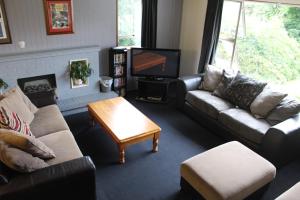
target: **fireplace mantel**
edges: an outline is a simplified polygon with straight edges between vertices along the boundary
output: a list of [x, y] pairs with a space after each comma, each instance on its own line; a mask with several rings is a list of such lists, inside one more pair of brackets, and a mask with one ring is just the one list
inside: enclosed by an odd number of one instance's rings
[[0, 63], [11, 62], [23, 60], [37, 59], [53, 57], [65, 55], [79, 54], [83, 53], [96, 52], [100, 52], [100, 50], [101, 50], [99, 46], [88, 46], [84, 47], [76, 47], [63, 49], [59, 49], [45, 50], [34, 52], [29, 52], [14, 54], [0, 55]]

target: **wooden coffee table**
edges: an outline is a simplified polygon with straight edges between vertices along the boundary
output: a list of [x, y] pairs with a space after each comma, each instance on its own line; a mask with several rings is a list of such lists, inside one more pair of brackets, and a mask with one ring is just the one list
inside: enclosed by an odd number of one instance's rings
[[123, 164], [125, 161], [125, 150], [126, 146], [137, 143], [141, 142], [148, 139], [153, 139], [153, 152], [158, 152], [158, 145], [161, 128], [152, 121], [131, 104], [128, 101], [121, 97], [117, 97], [112, 99], [104, 100], [88, 104], [88, 109], [93, 123], [98, 122], [117, 144], [119, 149], [119, 162]]

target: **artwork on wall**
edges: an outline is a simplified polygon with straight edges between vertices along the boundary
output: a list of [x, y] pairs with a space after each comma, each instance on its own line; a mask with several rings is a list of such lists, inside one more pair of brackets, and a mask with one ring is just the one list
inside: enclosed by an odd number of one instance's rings
[[88, 59], [78, 59], [76, 60], [70, 60], [69, 69], [70, 67], [70, 74], [71, 88], [78, 88], [88, 86], [89, 82], [89, 77], [90, 77], [92, 73], [92, 69], [90, 68], [90, 64], [88, 63]]
[[47, 33], [48, 35], [63, 34], [68, 34], [73, 33], [73, 19], [72, 4], [72, 0], [44, 0], [45, 15], [46, 21], [46, 25]]
[[5, 8], [4, 1], [2, 0], [0, 0], [0, 44], [6, 44], [11, 43], [11, 39], [9, 27], [6, 13]]

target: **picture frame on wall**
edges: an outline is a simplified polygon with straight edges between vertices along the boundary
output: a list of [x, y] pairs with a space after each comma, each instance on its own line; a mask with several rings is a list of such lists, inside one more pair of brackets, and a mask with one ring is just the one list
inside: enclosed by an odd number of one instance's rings
[[74, 33], [73, 28], [73, 9], [72, 0], [44, 0], [44, 4], [45, 16], [47, 33], [48, 35], [65, 34], [70, 34]]
[[8, 44], [12, 43], [11, 38], [9, 27], [8, 21], [5, 8], [4, 1], [5, 0], [0, 0], [0, 44]]

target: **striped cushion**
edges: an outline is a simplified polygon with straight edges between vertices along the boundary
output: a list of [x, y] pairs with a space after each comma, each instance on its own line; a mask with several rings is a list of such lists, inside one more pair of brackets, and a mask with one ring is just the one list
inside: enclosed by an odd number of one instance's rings
[[5, 107], [0, 107], [0, 128], [8, 129], [13, 130], [19, 133], [30, 136], [34, 136], [33, 135], [30, 130], [29, 125], [23, 120], [19, 117], [17, 113], [9, 111], [10, 110], [3, 108]]

